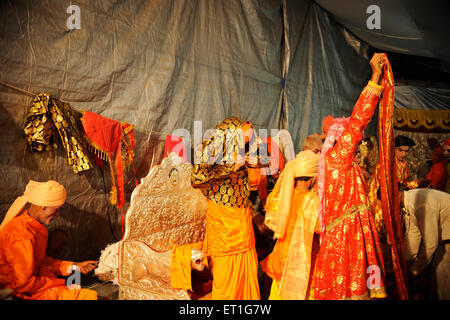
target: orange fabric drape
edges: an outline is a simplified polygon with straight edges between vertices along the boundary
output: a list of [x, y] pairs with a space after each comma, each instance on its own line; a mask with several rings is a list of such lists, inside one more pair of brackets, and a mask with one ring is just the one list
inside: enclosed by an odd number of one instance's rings
[[301, 205], [308, 191], [300, 191], [294, 188], [294, 193], [292, 197], [292, 205], [286, 228], [285, 236], [277, 240], [273, 249], [270, 255], [260, 262], [262, 268], [264, 272], [279, 283], [281, 280], [288, 255], [294, 230], [298, 219], [298, 215], [304, 213], [300, 211]]
[[69, 289], [65, 284], [65, 280], [57, 277], [59, 275], [70, 276], [70, 268], [74, 263], [70, 261], [63, 261], [52, 258], [45, 255], [48, 237], [47, 229], [25, 211], [23, 214], [11, 220], [0, 232], [0, 288], [7, 287], [13, 290], [13, 295], [21, 299], [34, 300], [93, 300], [97, 299], [97, 292], [87, 289]]
[[398, 189], [398, 181], [395, 173], [397, 172], [395, 160], [393, 126], [394, 98], [394, 80], [392, 70], [389, 62], [387, 61], [384, 66], [383, 79], [382, 77], [381, 84], [385, 89], [379, 105], [379, 124], [378, 128], [379, 134], [379, 164], [380, 166], [379, 177], [381, 200], [384, 224], [386, 229], [387, 235], [392, 245], [392, 255], [396, 286], [400, 299], [408, 299], [407, 284], [407, 271], [406, 262], [404, 254], [404, 245]]
[[204, 243], [201, 242], [197, 243], [193, 243], [182, 245], [175, 244], [172, 249], [171, 262], [170, 266], [171, 282], [171, 286], [178, 289], [185, 290], [192, 290], [191, 273], [191, 249], [201, 250]]
[[208, 205], [206, 217], [206, 234], [203, 246], [203, 250], [207, 255], [211, 256], [211, 262], [213, 278], [212, 300], [256, 300], [260, 299], [259, 287], [257, 273], [258, 265], [258, 261], [255, 248], [255, 242], [250, 209], [247, 207], [231, 207], [218, 204], [208, 199]]
[[250, 208], [246, 207], [236, 207], [224, 206], [216, 203], [208, 199], [208, 205], [206, 215], [206, 229], [205, 242], [203, 250], [207, 255], [214, 256], [222, 256], [246, 251], [254, 247], [255, 242]]
[[107, 160], [110, 166], [112, 183], [110, 201], [111, 203], [121, 209], [123, 208], [125, 202], [124, 187], [124, 175], [125, 169], [133, 162], [133, 150], [135, 145], [134, 130], [134, 126], [124, 122], [121, 122], [107, 118], [92, 112], [84, 111], [81, 121], [84, 130], [85, 138], [91, 147], [94, 148], [96, 157], [95, 159], [98, 166], [102, 166], [102, 160]]

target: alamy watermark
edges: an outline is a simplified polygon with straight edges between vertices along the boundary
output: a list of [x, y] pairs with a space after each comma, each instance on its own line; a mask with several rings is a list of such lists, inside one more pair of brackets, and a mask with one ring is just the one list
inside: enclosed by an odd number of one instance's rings
[[[279, 142], [280, 136], [285, 140], [285, 144], [292, 145], [292, 139], [288, 131], [283, 129], [262, 129], [256, 130], [252, 128], [245, 131], [241, 129], [229, 129], [225, 130], [217, 129], [208, 129], [203, 131], [202, 121], [194, 121], [193, 137], [188, 129], [175, 129], [171, 134], [174, 143], [180, 136], [184, 144], [176, 144], [171, 151], [179, 155], [182, 149], [186, 154], [187, 161], [192, 164], [199, 164], [203, 163], [210, 164], [243, 164], [245, 163], [254, 164], [258, 163], [264, 166], [271, 166], [271, 171], [264, 174], [273, 174], [278, 172], [279, 155], [278, 151], [274, 148], [272, 143], [267, 143], [269, 137], [274, 141]], [[191, 150], [191, 144], [193, 147], [193, 153]]]
[[373, 30], [376, 29], [380, 30], [381, 28], [381, 10], [379, 6], [377, 5], [371, 5], [367, 7], [366, 12], [366, 13], [371, 15], [366, 19], [366, 25], [369, 30]]
[[71, 15], [67, 18], [66, 23], [66, 25], [69, 30], [77, 29], [81, 29], [81, 11], [79, 6], [75, 5], [71, 5], [67, 7], [66, 12]]
[[66, 282], [66, 286], [70, 289], [80, 289], [81, 287], [81, 272], [79, 268], [75, 264], [70, 267], [69, 268], [68, 272], [70, 272], [70, 276], [67, 278]]
[[366, 273], [369, 274], [369, 275], [366, 282], [368, 290], [380, 289], [381, 287], [381, 270], [379, 266], [375, 265], [371, 265], [367, 268]]

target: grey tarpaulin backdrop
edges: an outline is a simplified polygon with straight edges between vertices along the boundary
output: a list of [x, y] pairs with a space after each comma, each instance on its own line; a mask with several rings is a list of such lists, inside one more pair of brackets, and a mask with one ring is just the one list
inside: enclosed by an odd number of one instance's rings
[[[347, 34], [324, 10], [312, 1], [252, 0], [127, 0], [122, 1], [92, 0], [71, 1], [57, 0], [2, 1], [0, 7], [0, 80], [33, 93], [48, 92], [60, 100], [71, 103], [74, 109], [92, 111], [109, 118], [134, 124], [136, 131], [135, 166], [138, 180], [147, 174], [152, 165], [159, 164], [163, 155], [165, 136], [180, 128], [186, 129], [193, 134], [193, 121], [201, 119], [203, 130], [211, 128], [228, 116], [235, 115], [253, 122], [257, 129], [285, 128], [289, 130], [298, 152], [300, 143], [306, 135], [320, 131], [321, 120], [325, 115], [348, 116], [362, 88], [369, 78], [370, 69], [360, 43]], [[96, 258], [105, 245], [120, 238], [120, 212], [109, 204], [110, 172], [94, 169], [82, 176], [75, 176], [66, 164], [61, 143], [57, 151], [34, 154], [29, 151], [22, 128], [31, 97], [0, 85], [0, 174], [0, 219], [15, 198], [21, 194], [30, 178], [41, 182], [52, 178], [67, 187], [68, 198], [61, 217], [53, 221], [50, 229], [61, 228], [69, 234], [69, 244], [60, 258], [78, 260]], [[67, 30], [67, 7], [72, 4], [80, 6], [81, 30]], [[134, 187], [133, 170], [127, 170], [125, 179], [127, 201]], [[282, 97], [283, 75], [287, 75], [285, 93]]]
[[394, 104], [396, 108], [431, 110], [446, 110], [450, 109], [450, 88], [447, 89], [443, 88], [432, 88], [409, 85], [398, 85], [395, 89], [395, 99]]

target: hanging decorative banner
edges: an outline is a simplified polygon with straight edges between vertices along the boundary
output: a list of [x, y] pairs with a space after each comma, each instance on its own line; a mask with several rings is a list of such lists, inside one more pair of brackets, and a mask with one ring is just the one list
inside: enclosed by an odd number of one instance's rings
[[81, 174], [93, 167], [85, 151], [85, 147], [75, 118], [75, 113], [70, 104], [60, 101], [46, 93], [39, 93], [33, 100], [27, 114], [24, 126], [24, 131], [27, 137], [27, 141], [33, 152], [39, 152], [57, 149], [57, 134], [58, 134], [66, 152], [67, 164], [72, 167], [74, 174]]
[[427, 110], [405, 109], [394, 108], [394, 126], [396, 129], [417, 131], [420, 130], [438, 132], [450, 132], [450, 110]]
[[96, 155], [96, 164], [101, 167], [104, 159], [110, 164], [112, 186], [110, 193], [110, 202], [119, 208], [123, 208], [125, 202], [124, 197], [124, 169], [128, 167], [133, 162], [135, 141], [134, 136], [134, 126], [127, 123], [106, 118], [93, 112], [83, 111], [83, 115], [81, 121], [84, 131], [86, 140]]

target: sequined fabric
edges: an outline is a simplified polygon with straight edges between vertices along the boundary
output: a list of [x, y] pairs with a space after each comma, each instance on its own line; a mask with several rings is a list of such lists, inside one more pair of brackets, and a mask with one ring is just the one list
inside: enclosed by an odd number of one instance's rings
[[72, 167], [74, 174], [81, 174], [93, 167], [86, 153], [86, 149], [83, 143], [75, 115], [75, 113], [70, 104], [62, 102], [50, 96], [46, 93], [41, 93], [34, 98], [27, 114], [24, 126], [24, 131], [27, 137], [27, 141], [33, 152], [39, 152], [57, 149], [57, 134], [66, 152], [67, 164]]
[[370, 84], [362, 92], [347, 126], [334, 146], [325, 154], [325, 175], [324, 190], [325, 208], [323, 216], [325, 227], [314, 276], [314, 299], [367, 299], [373, 297], [385, 297], [383, 281], [378, 289], [369, 290], [367, 286], [367, 268], [372, 265], [383, 268], [379, 243], [372, 216], [367, 206], [367, 201], [364, 184], [359, 166], [353, 164], [355, 152], [359, 142], [362, 138], [362, 131], [371, 119], [383, 88]]
[[244, 166], [235, 173], [233, 169], [239, 154], [244, 155], [245, 140], [243, 126], [246, 122], [235, 117], [229, 117], [216, 127], [211, 138], [204, 141], [201, 150], [196, 150], [197, 155], [197, 159], [202, 159], [202, 163], [194, 165], [192, 175], [192, 185], [195, 187], [200, 187], [204, 195], [209, 199], [221, 205], [233, 207], [245, 207], [250, 205], [248, 198], [250, 194], [250, 183], [247, 170]]

